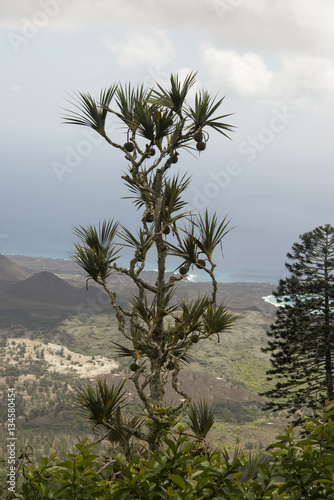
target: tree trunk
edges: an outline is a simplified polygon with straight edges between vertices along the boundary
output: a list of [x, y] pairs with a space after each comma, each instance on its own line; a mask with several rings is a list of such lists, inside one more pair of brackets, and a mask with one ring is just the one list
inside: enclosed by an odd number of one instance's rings
[[151, 377], [149, 387], [150, 385], [150, 395], [153, 403], [158, 405], [162, 405], [162, 400], [164, 393], [161, 381], [161, 370], [160, 365], [157, 361], [159, 360], [151, 360]]

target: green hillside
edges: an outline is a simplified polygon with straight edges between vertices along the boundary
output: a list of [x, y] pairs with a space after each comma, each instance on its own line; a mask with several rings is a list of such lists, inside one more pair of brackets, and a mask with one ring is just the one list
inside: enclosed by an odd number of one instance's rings
[[[18, 413], [22, 445], [29, 443], [37, 452], [46, 453], [52, 449], [57, 449], [59, 440], [69, 448], [75, 441], [75, 435], [91, 435], [84, 421], [71, 413], [68, 401], [73, 396], [73, 388], [83, 381], [82, 374], [94, 378], [96, 372], [112, 383], [130, 375], [128, 361], [115, 359], [111, 340], [118, 342], [122, 339], [117, 331], [114, 315], [79, 315], [65, 320], [53, 330], [41, 332], [18, 330], [15, 338], [6, 339], [2, 330], [0, 386], [4, 399], [8, 385], [15, 386], [19, 396]], [[267, 387], [265, 372], [269, 364], [267, 356], [260, 351], [266, 340], [265, 331], [273, 316], [257, 311], [246, 311], [231, 332], [222, 336], [219, 343], [215, 340], [206, 342], [202, 347], [197, 345], [192, 354], [193, 360], [181, 373], [182, 388], [195, 399], [202, 398], [216, 406], [217, 422], [209, 437], [214, 444], [230, 447], [240, 441], [251, 449], [264, 447], [277, 434], [277, 428], [283, 421], [262, 411], [264, 400], [257, 394]], [[127, 387], [131, 395], [129, 400], [130, 406], [138, 403], [133, 394], [131, 381], [127, 381]], [[55, 363], [61, 367], [62, 371], [54, 373]], [[2, 414], [5, 410], [3, 399], [0, 407]], [[117, 361], [119, 367], [112, 366], [112, 360]], [[3, 424], [1, 433], [5, 432]]]

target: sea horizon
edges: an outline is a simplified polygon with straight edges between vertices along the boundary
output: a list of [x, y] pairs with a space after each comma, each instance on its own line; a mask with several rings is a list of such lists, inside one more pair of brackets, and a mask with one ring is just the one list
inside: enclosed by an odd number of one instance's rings
[[[263, 283], [276, 285], [281, 277], [278, 273], [268, 273], [261, 270], [257, 271], [252, 269], [237, 269], [225, 268], [222, 266], [217, 266], [215, 270], [215, 276], [218, 283]], [[36, 251], [33, 255], [32, 252], [0, 252], [1, 253], [6, 256], [17, 256], [41, 259], [46, 259], [67, 261], [71, 261], [70, 254], [65, 257], [63, 253], [58, 252], [50, 254], [49, 251], [46, 255], [43, 251], [39, 256]], [[203, 270], [191, 269], [186, 280], [196, 283], [201, 283], [210, 282], [211, 280], [210, 276]], [[147, 266], [145, 267], [145, 271], [157, 271], [156, 263], [151, 261], [147, 261]], [[178, 266], [167, 265], [166, 271], [177, 274], [177, 270]], [[123, 258], [119, 258], [119, 264], [123, 267], [128, 267], [129, 261]]]
[[[221, 254], [217, 252], [217, 254], [214, 258], [217, 265], [215, 269], [215, 275], [218, 283], [237, 283], [241, 282], [254, 283], [264, 283], [277, 285], [284, 273], [284, 266], [279, 268], [264, 266], [262, 262], [246, 261], [240, 263], [230, 260], [226, 256], [222, 259]], [[44, 238], [37, 236], [25, 239], [21, 238], [14, 239], [8, 238], [0, 239], [0, 253], [10, 256], [11, 255], [39, 258], [57, 259], [68, 261], [72, 252], [74, 247], [73, 240], [64, 235], [63, 239]], [[195, 282], [209, 282], [211, 277], [205, 272], [194, 267], [190, 269], [188, 280]], [[121, 255], [118, 261], [122, 267], [128, 267], [132, 254], [130, 248], [124, 247]], [[178, 258], [169, 256], [166, 267], [168, 272], [175, 272], [182, 263]], [[151, 271], [157, 268], [157, 263], [153, 254], [148, 253], [145, 270]]]

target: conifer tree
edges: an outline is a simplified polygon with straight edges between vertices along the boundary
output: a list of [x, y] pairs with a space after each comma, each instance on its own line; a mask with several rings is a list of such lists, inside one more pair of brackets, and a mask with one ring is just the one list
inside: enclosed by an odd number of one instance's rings
[[317, 228], [300, 236], [300, 241], [292, 246], [292, 252], [287, 254], [289, 261], [285, 264], [290, 273], [289, 277], [280, 281], [275, 295], [279, 304], [276, 321], [267, 333], [269, 338], [268, 347], [262, 350], [271, 353], [271, 361], [273, 368], [267, 372], [268, 379], [277, 381], [275, 387], [263, 394], [271, 399], [267, 407], [276, 410], [287, 409], [291, 414], [303, 407], [315, 407], [317, 403], [323, 404], [326, 400], [333, 401], [334, 325], [334, 227], [328, 224]]
[[[228, 311], [225, 305], [216, 303], [217, 283], [215, 276], [214, 249], [222, 246], [222, 240], [229, 230], [226, 216], [221, 221], [216, 214], [200, 214], [188, 209], [183, 196], [191, 178], [172, 172], [184, 150], [204, 152], [209, 138], [208, 128], [226, 137], [232, 126], [222, 121], [227, 115], [215, 116], [224, 99], [213, 97], [205, 90], [199, 90], [194, 94], [193, 105], [189, 101], [189, 93], [195, 82], [195, 74], [189, 73], [182, 83], [176, 75], [171, 75], [169, 89], [158, 84], [153, 88], [116, 84], [102, 91], [97, 100], [87, 93], [78, 93], [64, 118], [67, 123], [91, 127], [125, 157], [129, 169], [121, 176], [139, 213], [137, 233], [132, 232], [117, 221], [105, 220], [98, 226], [77, 227], [75, 231], [78, 238], [72, 257], [87, 272], [87, 278], [96, 281], [107, 293], [116, 316], [119, 330], [124, 338], [124, 343], [117, 345], [118, 354], [129, 359], [129, 366], [133, 373], [131, 378], [142, 403], [145, 416], [145, 431], [139, 424], [133, 425], [121, 415], [118, 403], [110, 408], [105, 397], [105, 408], [94, 402], [94, 397], [103, 386], [104, 396], [111, 391], [102, 385], [95, 394], [89, 387], [81, 392], [79, 403], [92, 420], [115, 435], [121, 431], [147, 442], [151, 450], [157, 447], [164, 434], [173, 426], [181, 412], [190, 404], [190, 397], [180, 388], [179, 373], [183, 364], [189, 361], [189, 351], [195, 343], [214, 338], [231, 327], [236, 317]], [[175, 286], [186, 277], [193, 266], [210, 277], [213, 291], [194, 300], [174, 300]], [[138, 289], [127, 308], [119, 304], [109, 278], [114, 273], [120, 273], [133, 281]], [[108, 135], [106, 123], [109, 117], [119, 120], [125, 129], [124, 143], [116, 143], [112, 133]], [[155, 254], [157, 269], [156, 281], [152, 283], [141, 277], [149, 254]], [[133, 256], [126, 268], [116, 262], [123, 245], [133, 248]], [[179, 257], [178, 273], [171, 276], [166, 275], [168, 256]], [[179, 401], [165, 403], [166, 385], [169, 379]]]

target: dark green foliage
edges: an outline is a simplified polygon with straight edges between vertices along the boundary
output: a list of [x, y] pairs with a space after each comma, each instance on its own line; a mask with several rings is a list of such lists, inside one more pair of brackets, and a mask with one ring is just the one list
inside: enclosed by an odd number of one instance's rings
[[123, 244], [123, 246], [129, 246], [135, 249], [136, 253], [136, 259], [140, 262], [144, 261], [146, 257], [148, 250], [153, 246], [153, 240], [151, 236], [144, 233], [140, 227], [139, 231], [137, 232], [137, 236], [135, 236], [126, 228], [122, 226], [124, 233], [120, 234], [121, 237], [126, 243]]
[[197, 404], [192, 403], [189, 408], [188, 419], [188, 424], [191, 430], [195, 436], [198, 440], [204, 440], [215, 422], [215, 418], [214, 414], [215, 412], [214, 408], [209, 408], [205, 401], [200, 400]]
[[79, 264], [91, 278], [97, 281], [100, 279], [104, 280], [112, 273], [111, 264], [118, 259], [117, 255], [120, 249], [115, 247], [113, 241], [117, 231], [118, 224], [111, 221], [100, 222], [98, 230], [94, 227], [89, 225], [85, 228], [81, 226], [73, 230], [82, 243], [75, 243], [75, 249], [71, 256], [73, 260]]
[[69, 101], [76, 109], [80, 110], [80, 112], [65, 110], [69, 112], [69, 114], [64, 116], [65, 123], [90, 127], [101, 135], [105, 135], [105, 124], [107, 113], [107, 109], [117, 89], [117, 85], [114, 85], [109, 88], [101, 91], [97, 102], [89, 93], [78, 92], [75, 96], [75, 102]]
[[275, 295], [281, 304], [277, 311], [277, 319], [267, 334], [269, 338], [268, 347], [263, 351], [271, 353], [272, 369], [267, 372], [269, 380], [277, 381], [275, 388], [263, 394], [272, 399], [268, 407], [276, 410], [287, 408], [292, 413], [303, 407], [315, 407], [317, 403], [333, 399], [334, 323], [334, 227], [326, 225], [300, 236], [301, 242], [293, 245], [292, 252], [288, 254], [289, 261], [286, 265], [291, 274], [288, 278], [281, 280]]
[[216, 304], [209, 304], [203, 316], [203, 320], [206, 334], [209, 335], [218, 334], [223, 331], [227, 331], [232, 328], [234, 322], [241, 316], [232, 315], [225, 305], [221, 303], [218, 307]]
[[234, 127], [228, 124], [220, 122], [221, 119], [230, 116], [230, 114], [218, 116], [213, 118], [212, 116], [222, 103], [225, 98], [221, 98], [217, 102], [214, 97], [213, 99], [207, 91], [203, 90], [196, 94], [195, 100], [195, 104], [194, 108], [190, 108], [189, 115], [193, 121], [192, 130], [194, 134], [198, 129], [202, 129], [206, 126], [209, 126], [222, 134], [227, 137], [229, 136], [223, 131], [233, 131]]
[[199, 213], [197, 224], [199, 231], [198, 245], [201, 251], [210, 259], [212, 258], [213, 252], [215, 248], [219, 245], [221, 246], [223, 237], [231, 230], [227, 229], [229, 222], [225, 217], [220, 224], [216, 212], [211, 217], [206, 209], [204, 216]]
[[133, 455], [134, 449], [133, 437], [141, 423], [143, 419], [139, 416], [132, 417], [122, 412], [126, 398], [126, 391], [123, 391], [125, 380], [117, 385], [108, 386], [105, 380], [98, 379], [95, 388], [87, 382], [84, 388], [79, 388], [72, 404], [78, 413], [84, 416], [90, 424], [95, 434], [101, 434], [103, 439], [108, 439], [110, 443], [117, 444], [119, 450], [123, 452], [128, 459]]
[[136, 457], [128, 460], [120, 453], [114, 456], [108, 463], [102, 464], [92, 452], [94, 443], [88, 444], [84, 441], [75, 446], [78, 452], [66, 455], [64, 460], [57, 459], [54, 453], [48, 458], [41, 457], [36, 465], [24, 462], [24, 478], [19, 478], [16, 496], [6, 493], [2, 498], [13, 498], [29, 500], [68, 499], [87, 500], [91, 499], [152, 500], [168, 499], [183, 500], [221, 499], [230, 500], [285, 500], [290, 499], [317, 500], [334, 498], [334, 444], [333, 403], [324, 410], [317, 410], [313, 417], [306, 418], [300, 428], [289, 427], [269, 446], [265, 455], [246, 454], [239, 445], [231, 455], [226, 450], [208, 453], [204, 456], [198, 456], [196, 445], [181, 433], [174, 438], [169, 437], [165, 439], [162, 447], [154, 452], [149, 458]]
[[76, 445], [77, 453], [70, 453], [65, 455], [63, 460], [58, 458], [56, 452], [49, 457], [40, 457], [37, 464], [27, 464], [24, 468], [24, 481], [21, 488], [21, 493], [13, 497], [6, 497], [28, 500], [44, 500], [48, 499], [71, 500], [111, 500], [110, 487], [109, 482], [105, 480], [97, 473], [96, 460], [99, 456], [92, 454], [92, 449], [96, 443], [88, 444], [86, 439]]
[[93, 429], [101, 427], [104, 431], [112, 429], [115, 418], [115, 414], [119, 411], [126, 398], [126, 393], [123, 389], [124, 385], [124, 381], [117, 386], [108, 387], [108, 386], [105, 380], [98, 379], [95, 390], [87, 381], [85, 387], [78, 387], [74, 404], [73, 405], [77, 410], [81, 414], [92, 424]]
[[195, 83], [196, 79], [196, 73], [189, 73], [182, 84], [179, 80], [178, 75], [171, 75], [170, 84], [171, 82], [171, 88], [168, 90], [164, 89], [161, 85], [157, 85], [160, 90], [153, 90], [150, 97], [150, 102], [156, 105], [160, 106], [165, 107], [175, 113], [182, 116], [183, 108], [185, 104], [185, 100], [188, 93], [191, 88]]
[[[180, 257], [193, 264], [198, 263], [199, 255], [204, 253], [212, 264], [213, 250], [218, 246], [222, 246], [222, 240], [226, 234], [231, 230], [227, 228], [229, 223], [226, 219], [226, 217], [219, 223], [217, 215], [215, 212], [211, 217], [206, 209], [204, 216], [200, 214], [193, 220], [188, 230], [183, 230], [185, 236], [180, 243], [179, 247], [170, 244], [171, 251], [169, 253], [172, 255]], [[196, 227], [198, 230], [198, 234], [196, 234]]]

